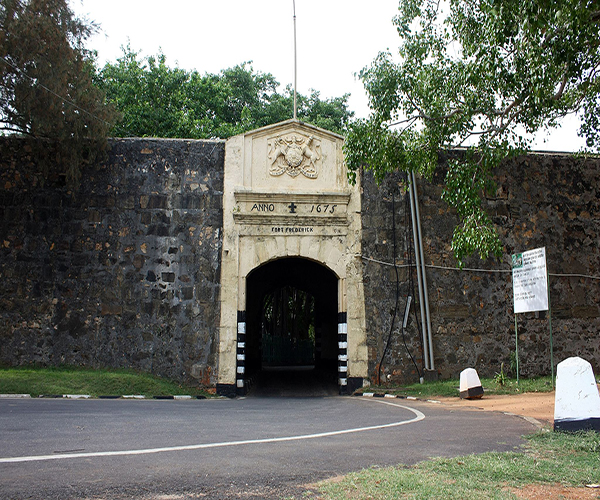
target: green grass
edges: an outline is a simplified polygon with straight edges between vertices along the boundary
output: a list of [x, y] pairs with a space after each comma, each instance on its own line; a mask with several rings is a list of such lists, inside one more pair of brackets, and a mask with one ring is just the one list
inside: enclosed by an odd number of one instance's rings
[[84, 394], [94, 397], [118, 395], [133, 395], [157, 396], [180, 395], [208, 395], [206, 391], [197, 388], [181, 385], [176, 382], [131, 370], [110, 370], [106, 369], [98, 370], [85, 368], [64, 366], [47, 368], [35, 367], [0, 368], [0, 394], [30, 394], [33, 398], [42, 395]]
[[518, 498], [507, 488], [518, 488], [531, 484], [560, 484], [564, 486], [579, 487], [600, 483], [600, 434], [593, 432], [572, 434], [548, 432], [541, 432], [528, 437], [528, 442], [523, 452], [489, 453], [453, 458], [439, 458], [420, 463], [411, 467], [374, 468], [350, 474], [339, 481], [325, 481], [318, 485], [321, 498], [329, 500], [344, 499], [395, 499], [399, 498], [422, 499], [511, 499]]
[[[391, 385], [373, 386], [362, 388], [359, 392], [363, 393], [366, 392], [385, 393], [403, 396], [412, 396], [420, 398], [433, 398], [437, 396], [459, 397], [459, 381], [454, 379], [431, 382], [426, 382], [422, 384], [417, 383], [400, 387]], [[539, 377], [541, 378], [527, 379], [520, 378], [518, 385], [515, 380], [509, 379], [503, 384], [499, 384], [494, 378], [482, 378], [481, 382], [486, 394], [516, 394], [528, 392], [549, 392], [553, 390], [551, 381], [551, 377]]]

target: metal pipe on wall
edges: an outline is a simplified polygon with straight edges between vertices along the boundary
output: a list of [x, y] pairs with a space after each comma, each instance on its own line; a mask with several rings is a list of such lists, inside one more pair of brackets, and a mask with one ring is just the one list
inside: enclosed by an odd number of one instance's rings
[[435, 370], [433, 350], [432, 332], [428, 297], [428, 292], [426, 272], [424, 255], [422, 237], [422, 231], [420, 221], [420, 217], [418, 197], [416, 183], [416, 177], [413, 171], [411, 173], [411, 185], [413, 186], [414, 194], [414, 199], [416, 211], [417, 229], [419, 242], [419, 246], [421, 266], [423, 285], [425, 308], [426, 318], [427, 324], [428, 340], [429, 354], [430, 358], [429, 363], [431, 370]]
[[420, 259], [420, 255], [418, 245], [418, 236], [415, 203], [413, 188], [414, 182], [412, 175], [409, 179], [409, 196], [411, 208], [411, 216], [413, 232], [413, 238], [415, 254], [415, 264], [417, 271], [418, 290], [419, 296], [419, 302], [421, 318], [421, 324], [423, 347], [423, 356], [425, 369], [429, 371], [429, 353], [424, 304], [423, 290], [422, 277], [420, 268], [421, 264]]

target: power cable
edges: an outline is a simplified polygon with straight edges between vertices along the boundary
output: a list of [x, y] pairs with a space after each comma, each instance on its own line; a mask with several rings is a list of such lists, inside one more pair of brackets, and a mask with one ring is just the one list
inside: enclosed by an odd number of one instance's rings
[[[392, 220], [393, 242], [393, 255], [396, 280], [395, 281], [395, 305], [387, 341], [378, 367], [378, 385], [381, 385], [381, 367], [384, 361], [390, 345], [398, 309], [398, 304], [400, 296], [399, 283], [399, 274], [398, 269], [401, 267], [412, 267], [411, 263], [400, 266], [396, 265], [397, 249], [397, 236], [395, 216], [396, 215], [395, 206], [395, 195], [392, 188]], [[402, 336], [403, 344], [415, 368], [420, 379], [422, 375], [414, 357], [411, 352], [407, 344], [406, 337], [406, 324], [410, 310], [410, 305], [412, 298], [411, 292], [414, 294], [414, 281], [412, 275], [412, 271], [409, 274], [409, 285], [410, 293], [407, 295], [405, 316], [402, 328]], [[405, 227], [408, 227], [406, 219], [408, 215], [408, 194], [405, 197]], [[410, 245], [409, 243], [409, 255], [411, 254]]]
[[[396, 278], [395, 295], [395, 305], [391, 322], [390, 329], [385, 347], [380, 361], [378, 365], [378, 385], [381, 385], [381, 366], [388, 350], [390, 344], [397, 312], [399, 299], [399, 276], [398, 267], [394, 264]], [[393, 243], [393, 259], [395, 264], [397, 254], [396, 247], [397, 247], [396, 240], [395, 208], [395, 196], [392, 188], [392, 221]]]
[[58, 94], [43, 84], [37, 79], [29, 75], [24, 71], [13, 64], [4, 57], [0, 55], [0, 59], [6, 64], [11, 67], [20, 74], [29, 79], [34, 83], [44, 90], [53, 95], [59, 99], [64, 103], [68, 104], [80, 111], [101, 122], [111, 127], [113, 126], [111, 123], [86, 110], [67, 98]]
[[[361, 256], [362, 259], [367, 261], [389, 266], [394, 266], [394, 264], [371, 258], [365, 257], [366, 256]], [[406, 268], [413, 267], [413, 264], [408, 263], [410, 264], [405, 264], [397, 265], [396, 263], [396, 267], [401, 268]]]
[[[491, 273], [489, 274], [502, 273], [512, 273], [512, 270], [495, 269], [463, 268], [425, 264], [424, 267], [433, 269], [468, 272]], [[585, 274], [567, 273], [549, 273], [547, 274], [552, 277], [569, 277], [591, 279], [596, 280], [600, 280], [600, 276], [589, 275]], [[361, 256], [361, 259], [387, 266], [395, 266], [399, 268], [404, 268], [413, 267], [413, 263], [403, 264], [400, 265], [379, 260], [370, 258], [365, 256]]]
[[548, 273], [549, 276], [556, 277], [574, 277], [591, 279], [596, 280], [600, 280], [600, 276], [596, 276], [580, 274], [573, 274], [553, 273]]
[[406, 350], [417, 372], [420, 381], [423, 376], [422, 372], [420, 371], [415, 359], [410, 350], [407, 344], [406, 339], [406, 325], [409, 318], [410, 312], [410, 305], [412, 297], [410, 294], [407, 298], [407, 301], [404, 322], [402, 328], [402, 333], [403, 343]]

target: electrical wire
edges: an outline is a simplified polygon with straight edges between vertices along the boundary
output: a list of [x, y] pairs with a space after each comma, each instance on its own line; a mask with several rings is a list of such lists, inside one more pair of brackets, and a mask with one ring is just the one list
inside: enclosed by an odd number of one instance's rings
[[[395, 299], [395, 305], [391, 322], [390, 329], [385, 347], [380, 361], [378, 365], [378, 385], [381, 385], [381, 367], [382, 365], [390, 344], [398, 308], [399, 296], [399, 275], [398, 268], [395, 264], [394, 267], [396, 276]], [[396, 261], [397, 250], [396, 235], [395, 212], [395, 196], [392, 188], [392, 221], [393, 243], [393, 260]]]
[[494, 269], [487, 270], [489, 269], [467, 268], [463, 268], [443, 266], [431, 265], [425, 265], [425, 267], [434, 269], [447, 270], [459, 270], [472, 272], [503, 273], [512, 273], [512, 270], [499, 269], [493, 270]]
[[[393, 264], [396, 278], [395, 283], [395, 305], [387, 341], [380, 361], [378, 365], [378, 385], [381, 385], [381, 369], [390, 345], [395, 323], [397, 317], [398, 305], [400, 294], [399, 286], [400, 282], [398, 269], [401, 267], [414, 267], [410, 264], [400, 266]], [[392, 188], [392, 219], [393, 241], [393, 258], [395, 264], [397, 254], [397, 236], [395, 216], [396, 216], [395, 203], [395, 195]], [[414, 357], [410, 351], [406, 341], [406, 331], [403, 324], [402, 329], [402, 336], [403, 344], [417, 372], [419, 379], [422, 377], [422, 373], [418, 366]], [[411, 272], [409, 275], [409, 286], [410, 292], [407, 296], [406, 300], [406, 304], [409, 308], [410, 293], [414, 294], [414, 280]], [[408, 214], [408, 194], [405, 197], [405, 220]], [[409, 241], [409, 255], [412, 254]], [[405, 227], [408, 227], [407, 221], [405, 221]], [[368, 260], [375, 260], [373, 259], [365, 259]]]
[[29, 75], [21, 69], [16, 66], [9, 61], [4, 57], [0, 55], [0, 59], [6, 64], [11, 67], [20, 74], [29, 79], [36, 84], [41, 88], [59, 99], [64, 103], [68, 104], [76, 109], [105, 124], [112, 127], [111, 123], [86, 110], [67, 98], [56, 93], [46, 86], [39, 82], [39, 80]]
[[549, 276], [556, 277], [574, 277], [591, 279], [596, 280], [600, 280], [600, 276], [596, 276], [580, 274], [573, 274], [553, 273], [548, 273]]
[[[363, 256], [361, 256], [362, 259], [367, 261], [390, 266], [394, 266], [394, 264], [370, 258]], [[401, 268], [406, 268], [413, 267], [413, 265], [409, 263], [409, 264], [396, 265], [396, 267]]]
[[[402, 331], [403, 344], [417, 372], [419, 379], [423, 376], [421, 371], [418, 366], [415, 359], [410, 350], [407, 344], [406, 339], [406, 330], [403, 326]], [[407, 304], [408, 302], [408, 297], [407, 299]], [[409, 313], [410, 315], [410, 310]]]
[[[492, 269], [465, 268], [442, 266], [425, 264], [424, 267], [433, 269], [468, 272], [473, 272], [488, 273], [492, 274], [497, 273], [512, 273], [512, 270]], [[553, 273], [548, 272], [548, 275], [552, 277], [567, 277], [582, 278], [596, 280], [600, 280], [600, 276], [589, 275], [585, 274]], [[395, 266], [399, 268], [404, 268], [413, 267], [412, 263], [398, 265], [398, 264], [386, 262], [361, 255], [361, 259], [387, 266]]]

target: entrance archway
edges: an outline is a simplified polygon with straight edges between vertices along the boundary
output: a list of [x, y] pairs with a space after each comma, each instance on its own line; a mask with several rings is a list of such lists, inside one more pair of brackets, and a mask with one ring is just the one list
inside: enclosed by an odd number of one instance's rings
[[323, 265], [307, 259], [293, 257], [274, 260], [253, 270], [246, 278], [246, 336], [245, 359], [246, 379], [250, 384], [250, 393], [281, 395], [324, 395], [337, 392], [338, 348], [338, 280], [336, 275]]
[[[225, 395], [241, 395], [253, 391], [253, 382], [258, 375], [278, 366], [288, 371], [314, 360], [313, 373], [322, 373], [319, 383], [330, 379], [340, 394], [347, 394], [362, 386], [368, 375], [368, 354], [364, 308], [361, 255], [362, 229], [360, 184], [349, 185], [343, 152], [343, 137], [296, 120], [289, 120], [229, 138], [226, 144], [223, 186], [223, 229], [221, 271], [217, 393]], [[291, 331], [287, 325], [299, 316], [303, 325]], [[273, 308], [275, 302], [289, 304], [288, 310]], [[305, 354], [297, 355], [298, 346], [305, 350]], [[305, 376], [301, 381], [305, 386], [309, 379]], [[305, 305], [296, 308], [299, 299]]]

